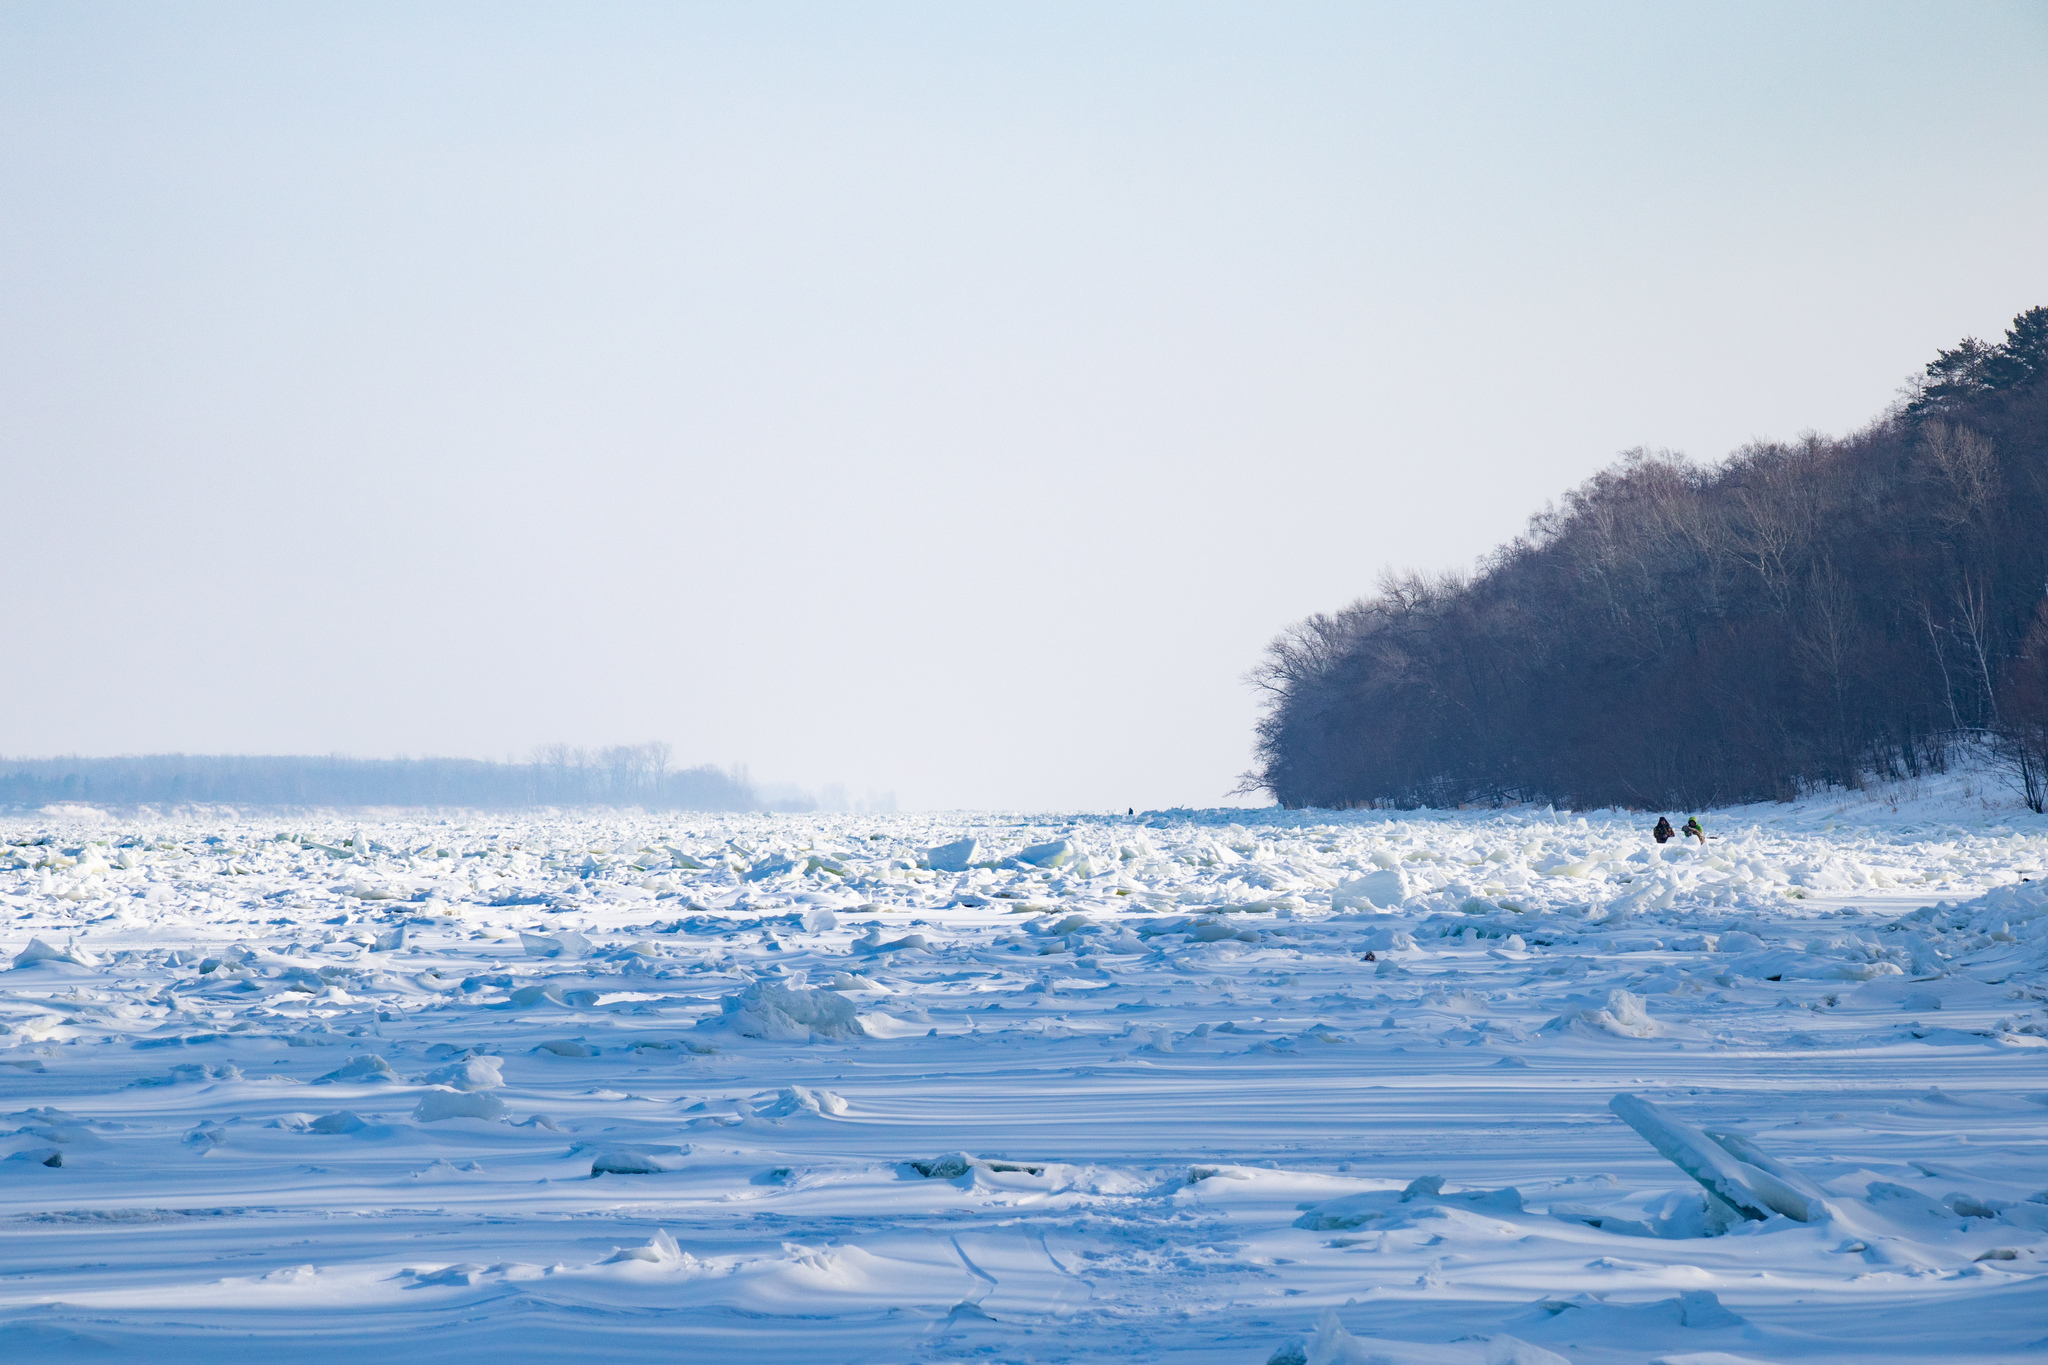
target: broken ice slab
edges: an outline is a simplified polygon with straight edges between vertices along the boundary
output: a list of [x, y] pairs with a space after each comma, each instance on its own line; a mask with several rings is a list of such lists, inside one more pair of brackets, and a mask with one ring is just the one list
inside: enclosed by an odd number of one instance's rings
[[927, 865], [935, 871], [959, 872], [964, 871], [979, 857], [980, 846], [978, 838], [968, 837], [947, 844], [926, 849], [924, 854]]
[[1344, 878], [1332, 893], [1332, 910], [1398, 908], [1413, 891], [1408, 879], [1399, 868], [1377, 870], [1364, 876]]
[[589, 953], [592, 946], [587, 938], [572, 931], [563, 931], [551, 936], [536, 935], [522, 932], [518, 937], [527, 956], [551, 958], [556, 957], [580, 957]]
[[[1698, 1128], [1673, 1117], [1654, 1104], [1633, 1095], [1621, 1094], [1611, 1099], [1609, 1109], [1630, 1126], [1656, 1150], [1747, 1219], [1763, 1222], [1776, 1213], [1801, 1222], [1815, 1221], [1828, 1215], [1818, 1188], [1788, 1172], [1781, 1176], [1748, 1161]], [[1747, 1140], [1737, 1140], [1742, 1150], [1761, 1156]]]
[[1019, 862], [1040, 868], [1056, 868], [1074, 861], [1079, 855], [1079, 849], [1071, 840], [1061, 839], [1029, 846], [1019, 851], [1015, 856]]

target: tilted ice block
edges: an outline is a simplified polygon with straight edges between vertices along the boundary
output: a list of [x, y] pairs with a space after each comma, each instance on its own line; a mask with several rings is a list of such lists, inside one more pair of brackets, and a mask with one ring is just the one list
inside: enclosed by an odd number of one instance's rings
[[924, 858], [930, 868], [939, 871], [958, 872], [966, 870], [979, 857], [980, 847], [978, 839], [971, 837], [925, 850]]
[[1706, 1131], [1704, 1135], [1739, 1161], [1756, 1168], [1775, 1178], [1796, 1194], [1811, 1201], [1823, 1201], [1827, 1196], [1817, 1185], [1762, 1151], [1750, 1139], [1738, 1134]]
[[[1625, 1094], [1614, 1096], [1608, 1107], [1658, 1151], [1712, 1193], [1750, 1220], [1763, 1221], [1777, 1213], [1804, 1223], [1826, 1216], [1825, 1206], [1817, 1194], [1805, 1194], [1786, 1179], [1743, 1160], [1701, 1130], [1672, 1117], [1657, 1106], [1636, 1096]], [[1797, 1183], [1812, 1190], [1803, 1180]]]
[[1016, 856], [1021, 862], [1041, 867], [1058, 867], [1074, 860], [1078, 855], [1078, 849], [1071, 841], [1065, 839], [1029, 846], [1021, 850]]
[[563, 931], [552, 936], [535, 935], [522, 932], [518, 937], [527, 956], [542, 957], [579, 957], [589, 953], [591, 946], [590, 941], [574, 931]]
[[1358, 877], [1345, 879], [1332, 893], [1332, 908], [1337, 909], [1368, 905], [1378, 908], [1392, 908], [1400, 905], [1411, 892], [1406, 874], [1397, 867], [1384, 869]]
[[789, 875], [806, 870], [806, 861], [786, 854], [775, 854], [761, 860], [753, 865], [741, 875], [745, 881], [757, 881], [779, 876]]

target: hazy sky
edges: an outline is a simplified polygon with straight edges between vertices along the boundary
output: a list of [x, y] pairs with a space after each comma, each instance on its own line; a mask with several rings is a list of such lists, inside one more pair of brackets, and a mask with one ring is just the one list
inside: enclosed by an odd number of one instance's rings
[[1368, 591], [1383, 567], [1466, 568], [1559, 492], [1638, 443], [1715, 459], [1746, 440], [1861, 426], [1934, 351], [2048, 299], [2048, 9], [2039, 4], [1387, 5], [1356, 4], [93, 4], [0, 4], [0, 665], [0, 753], [297, 752], [524, 755], [536, 744], [671, 740], [680, 760], [749, 763], [755, 778], [895, 791], [905, 806], [1112, 807], [1218, 803], [1247, 765], [1256, 698], [1241, 679], [1278, 629]]

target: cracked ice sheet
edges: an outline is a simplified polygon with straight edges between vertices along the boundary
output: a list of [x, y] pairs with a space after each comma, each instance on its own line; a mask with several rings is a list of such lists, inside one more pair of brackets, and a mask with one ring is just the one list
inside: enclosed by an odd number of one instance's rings
[[[550, 1357], [824, 1360], [1369, 1359], [1470, 1362], [1514, 1355], [1503, 1335], [1581, 1363], [1709, 1353], [1771, 1361], [2021, 1359], [2044, 1350], [2048, 1132], [2044, 998], [2043, 821], [1942, 799], [1717, 812], [1709, 846], [1656, 850], [1635, 818], [1514, 813], [1368, 815], [1238, 812], [1137, 817], [644, 817], [371, 822], [270, 819], [121, 820], [77, 812], [5, 821], [0, 908], [0, 1070], [0, 1347], [7, 1360]], [[1741, 1132], [1824, 1188], [1840, 1219], [1690, 1236], [1695, 1186], [1606, 1111], [1624, 1090], [1708, 1130]], [[926, 871], [922, 849], [978, 838], [977, 868]], [[493, 1116], [422, 1119], [422, 1096]]]

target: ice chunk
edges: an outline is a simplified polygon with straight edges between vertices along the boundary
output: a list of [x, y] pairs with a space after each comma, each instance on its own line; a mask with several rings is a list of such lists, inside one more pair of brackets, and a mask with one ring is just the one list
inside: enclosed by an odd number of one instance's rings
[[535, 1051], [545, 1051], [557, 1056], [576, 1058], [586, 1058], [599, 1055], [597, 1049], [593, 1046], [580, 1039], [543, 1040], [536, 1047]]
[[829, 988], [838, 991], [875, 991], [884, 989], [875, 981], [863, 975], [853, 973], [839, 972], [833, 974], [826, 983]]
[[1080, 854], [1073, 841], [1062, 839], [1029, 846], [1019, 851], [1016, 856], [1020, 861], [1037, 867], [1056, 868], [1071, 862]]
[[1826, 1216], [1825, 1193], [1817, 1184], [1760, 1150], [1753, 1141], [1742, 1135], [1708, 1130], [1706, 1136], [1740, 1162], [1763, 1172], [1779, 1182], [1795, 1197], [1807, 1200], [1814, 1210], [1814, 1217]]
[[1397, 865], [1342, 881], [1332, 893], [1332, 909], [1365, 908], [1388, 909], [1400, 906], [1412, 892], [1408, 877]]
[[1306, 1340], [1301, 1337], [1290, 1337], [1281, 1343], [1268, 1357], [1266, 1365], [1307, 1365]]
[[5, 1160], [12, 1162], [23, 1162], [53, 1168], [61, 1168], [64, 1164], [61, 1150], [54, 1147], [38, 1146], [9, 1153]]
[[508, 1002], [515, 1007], [524, 1008], [546, 1002], [569, 1008], [589, 1008], [597, 1003], [599, 992], [592, 990], [564, 990], [558, 983], [550, 981], [521, 987], [509, 993]]
[[1569, 1358], [1505, 1334], [1499, 1334], [1488, 1338], [1485, 1357], [1486, 1365], [1573, 1365]]
[[612, 1264], [633, 1261], [641, 1261], [659, 1264], [682, 1264], [694, 1259], [683, 1252], [673, 1238], [665, 1229], [658, 1230], [652, 1239], [644, 1247], [620, 1248], [603, 1263]]
[[[679, 1169], [682, 1165], [681, 1158], [691, 1150], [686, 1146], [602, 1145], [594, 1150], [591, 1175], [612, 1174], [650, 1174], [663, 1173]], [[586, 1144], [579, 1144], [570, 1150], [572, 1154], [588, 1149]]]
[[403, 947], [405, 939], [405, 930], [403, 926], [399, 926], [376, 936], [370, 947], [371, 951], [384, 952], [395, 951]]
[[1404, 1204], [1461, 1206], [1503, 1213], [1522, 1213], [1526, 1206], [1518, 1189], [1510, 1187], [1494, 1190], [1474, 1190], [1445, 1195], [1442, 1176], [1419, 1177], [1398, 1193], [1384, 1190], [1362, 1192], [1309, 1205], [1292, 1226], [1313, 1231], [1349, 1230], [1363, 1227], [1376, 1220], [1402, 1213], [1398, 1206]]
[[1680, 1325], [1690, 1328], [1708, 1330], [1745, 1325], [1746, 1320], [1723, 1306], [1714, 1292], [1706, 1290], [1682, 1291], [1677, 1297]]
[[1021, 1173], [1036, 1177], [1044, 1176], [1050, 1168], [1046, 1162], [1018, 1162], [976, 1157], [963, 1151], [931, 1159], [913, 1160], [903, 1163], [922, 1177], [930, 1179], [957, 1180], [976, 1170], [983, 1170], [994, 1174]]
[[1390, 1214], [1386, 1192], [1369, 1192], [1361, 1195], [1346, 1196], [1316, 1204], [1294, 1221], [1293, 1227], [1314, 1231], [1335, 1231], [1356, 1229]]
[[500, 1058], [477, 1056], [457, 1061], [418, 1078], [419, 1082], [427, 1085], [446, 1086], [463, 1091], [483, 1091], [496, 1088], [504, 1084], [500, 1072], [502, 1063]]
[[1269, 1358], [1269, 1365], [1382, 1365], [1386, 1357], [1370, 1352], [1342, 1326], [1334, 1310], [1325, 1310], [1314, 1333], [1305, 1339], [1286, 1343]]
[[1713, 1194], [1750, 1220], [1765, 1221], [1776, 1212], [1800, 1222], [1813, 1221], [1826, 1215], [1825, 1205], [1783, 1178], [1743, 1160], [1701, 1130], [1671, 1116], [1657, 1106], [1634, 1095], [1622, 1094], [1611, 1099], [1609, 1108], [1657, 1150]]
[[370, 1126], [352, 1111], [342, 1110], [323, 1115], [313, 1119], [306, 1125], [306, 1131], [330, 1135], [356, 1133]]
[[951, 843], [926, 849], [924, 853], [924, 860], [931, 869], [939, 871], [958, 872], [965, 871], [980, 855], [980, 845], [978, 839], [969, 837]]
[[805, 911], [802, 916], [802, 927], [809, 932], [822, 932], [838, 928], [838, 917], [830, 910], [819, 906]]
[[563, 931], [551, 936], [534, 935], [521, 932], [519, 936], [523, 949], [528, 956], [548, 958], [563, 957], [582, 957], [590, 951], [591, 945], [588, 939], [572, 931]]
[[1658, 1036], [1664, 1032], [1664, 1027], [1648, 1015], [1643, 997], [1623, 989], [1609, 990], [1604, 998], [1574, 995], [1568, 998], [1566, 1010], [1543, 1026], [1546, 1030], [1600, 1033], [1621, 1037], [1646, 1038]]
[[[1716, 1196], [1703, 1189], [1674, 1189], [1646, 1204], [1643, 1209], [1643, 1228], [1649, 1235], [1666, 1239], [1688, 1239], [1723, 1235], [1734, 1225], [1743, 1221], [1742, 1215]], [[1588, 1217], [1589, 1223], [1611, 1230], [1620, 1230], [1612, 1219], [1595, 1220]]]
[[505, 1106], [499, 1098], [487, 1093], [435, 1088], [422, 1094], [414, 1112], [416, 1121], [428, 1123], [454, 1118], [472, 1118], [495, 1120], [505, 1116]]
[[316, 1079], [314, 1083], [391, 1081], [398, 1079], [389, 1063], [376, 1053], [352, 1057], [346, 1064]]
[[774, 1119], [806, 1114], [825, 1116], [842, 1116], [848, 1112], [847, 1102], [838, 1094], [824, 1090], [813, 1090], [800, 1085], [791, 1085], [780, 1090], [774, 1101], [755, 1110], [757, 1117]]
[[874, 938], [857, 942], [854, 946], [861, 954], [872, 955], [891, 952], [918, 950], [929, 951], [929, 941], [921, 934], [912, 933], [884, 942]]
[[98, 966], [97, 960], [88, 952], [73, 943], [61, 948], [53, 947], [39, 938], [31, 938], [29, 944], [12, 959], [12, 967], [18, 969], [41, 961], [72, 964], [84, 967]]
[[806, 870], [807, 860], [784, 854], [775, 854], [756, 862], [742, 874], [744, 881], [759, 881], [781, 876], [796, 874]]
[[723, 998], [721, 1015], [705, 1021], [703, 1026], [722, 1026], [749, 1037], [788, 1042], [807, 1042], [819, 1040], [850, 1040], [867, 1036], [851, 1001], [831, 990], [779, 986], [758, 981], [740, 993]]

